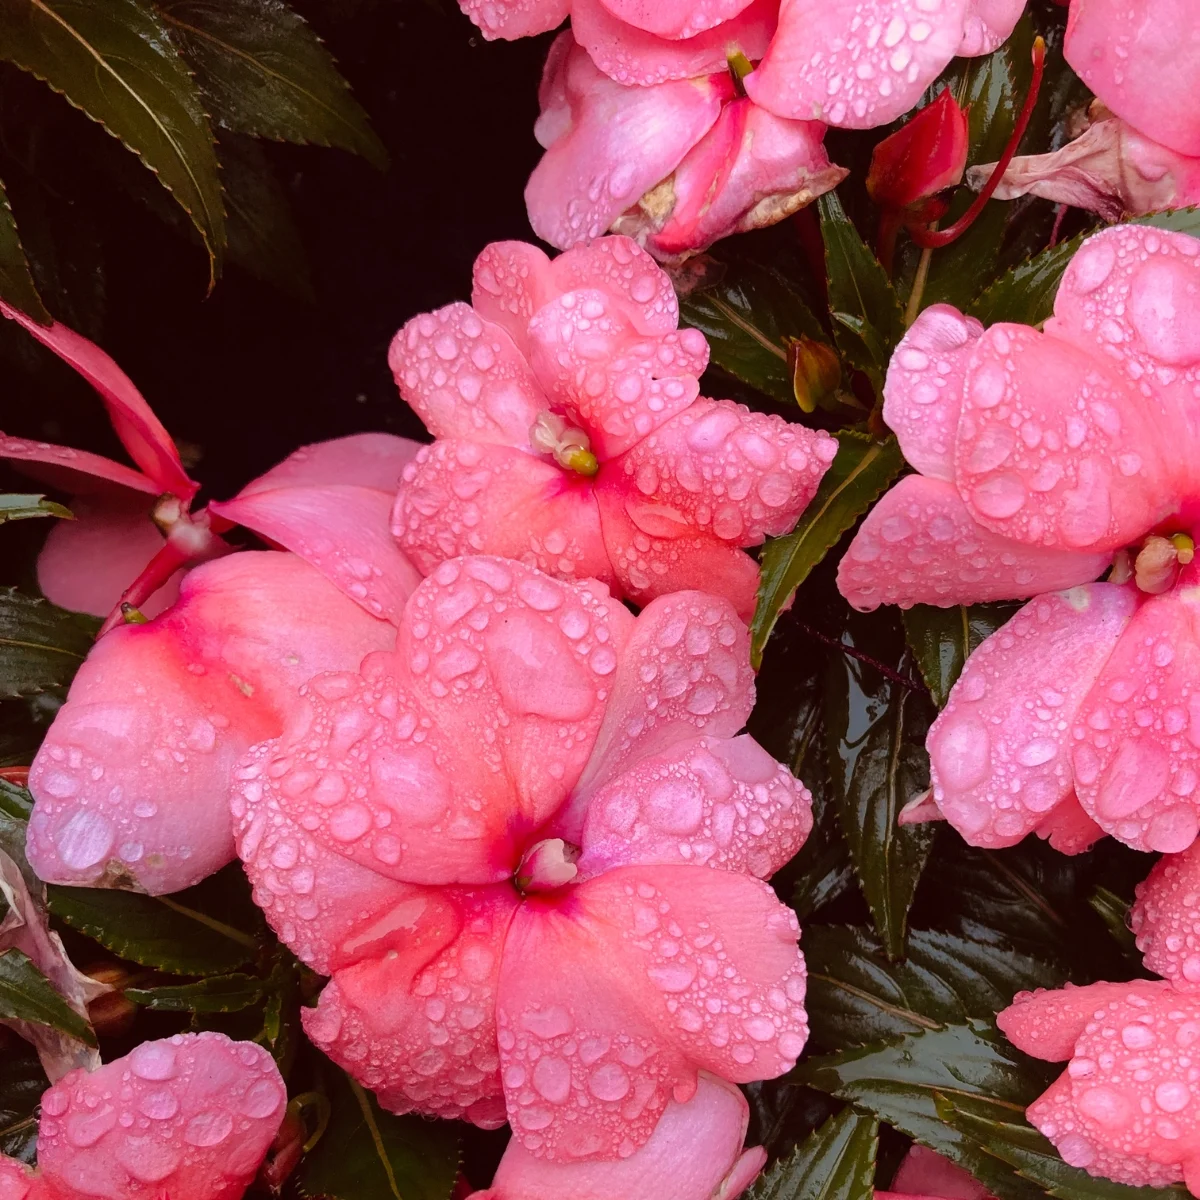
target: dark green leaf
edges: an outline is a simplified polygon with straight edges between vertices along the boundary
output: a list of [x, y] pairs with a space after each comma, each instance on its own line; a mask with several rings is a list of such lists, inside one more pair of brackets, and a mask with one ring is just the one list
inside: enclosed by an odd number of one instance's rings
[[0, 182], [0, 299], [30, 316], [41, 324], [49, 324], [52, 318], [45, 308], [37, 289], [22, 245], [4, 186]]
[[92, 618], [62, 610], [45, 601], [19, 593], [14, 589], [0, 589], [0, 697], [25, 695], [68, 684], [91, 648], [99, 623]]
[[52, 517], [70, 519], [72, 515], [69, 509], [62, 505], [48, 500], [40, 494], [1, 493], [0, 498], [0, 524], [7, 522], [33, 518]]
[[95, 1036], [88, 1022], [71, 1009], [29, 957], [13, 947], [0, 953], [0, 1019], [24, 1021], [56, 1029], [91, 1046], [96, 1046]]
[[128, 988], [124, 993], [133, 1003], [158, 1011], [183, 1012], [234, 1012], [248, 1007], [262, 999], [264, 988], [264, 980], [241, 973], [234, 973], [229, 975], [211, 976], [194, 983], [143, 989]]
[[155, 0], [168, 27], [195, 67], [215, 121], [232, 131], [284, 141], [342, 147], [383, 168], [388, 156], [327, 50], [300, 15], [280, 0]]
[[681, 321], [703, 332], [709, 342], [712, 364], [764, 394], [789, 405], [796, 403], [788, 358], [789, 339], [804, 336], [824, 341], [825, 336], [803, 297], [779, 273], [753, 262], [741, 261], [713, 262], [711, 268], [717, 279], [680, 296]]
[[4, 779], [0, 779], [0, 814], [22, 821], [26, 821], [32, 811], [33, 803], [32, 797], [27, 788], [18, 785]]
[[859, 927], [814, 925], [803, 930], [802, 946], [808, 968], [808, 997], [806, 1003], [814, 1036], [824, 1047], [841, 1048], [964, 1021], [971, 1017], [987, 1019], [1009, 1004], [1017, 991], [1060, 985], [1065, 977], [1058, 969], [1024, 954], [980, 946], [965, 938], [936, 930], [912, 930], [909, 935], [905, 962], [889, 963], [878, 940], [870, 931]]
[[893, 350], [904, 333], [903, 315], [896, 295], [887, 274], [845, 213], [835, 192], [828, 192], [819, 201], [821, 228], [825, 246], [830, 310], [837, 346], [853, 366], [867, 373], [879, 389]]
[[141, 0], [8, 0], [0, 6], [0, 56], [46, 82], [140, 157], [190, 216], [208, 251], [211, 278], [218, 276], [225, 243], [224, 213], [212, 136], [197, 88], [158, 15]]
[[50, 1085], [33, 1046], [15, 1039], [3, 1046], [4, 1069], [0, 1074], [0, 1153], [31, 1165], [35, 1160], [38, 1125], [38, 1107], [43, 1093]]
[[1092, 908], [1099, 916], [1124, 953], [1128, 955], [1135, 963], [1140, 962], [1134, 935], [1129, 925], [1129, 903], [1106, 887], [1097, 886], [1089, 897], [1088, 902]]
[[751, 657], [756, 668], [761, 665], [763, 650], [783, 607], [819, 562], [895, 478], [905, 463], [894, 438], [879, 443], [851, 430], [838, 432], [839, 451], [794, 531], [768, 543], [761, 558], [761, 580], [751, 627], [752, 642]]
[[943, 608], [917, 604], [902, 614], [907, 638], [923, 677], [938, 708], [944, 707], [950, 691], [960, 675], [967, 658], [982, 641], [1007, 621], [1016, 610], [1017, 604], [981, 604]]
[[972, 301], [967, 311], [986, 326], [1000, 322], [1039, 325], [1052, 315], [1055, 296], [1066, 268], [1087, 234], [1080, 234], [1036, 255], [1005, 273]]
[[816, 1130], [787, 1158], [771, 1165], [744, 1195], [744, 1200], [871, 1200], [874, 1185], [876, 1152], [878, 1143], [878, 1121], [847, 1106]]
[[827, 780], [815, 787], [808, 776], [801, 775], [813, 794], [813, 827], [804, 845], [788, 867], [788, 876], [792, 884], [792, 907], [802, 923], [814, 912], [840, 895], [852, 884], [855, 877], [847, 843], [842, 833], [840, 819]]
[[332, 1109], [329, 1124], [318, 1144], [303, 1160], [296, 1174], [299, 1189], [305, 1196], [344, 1200], [446, 1200], [454, 1184], [460, 1162], [458, 1137], [452, 1122], [428, 1121], [414, 1115], [398, 1117], [381, 1110], [374, 1097], [342, 1071], [331, 1069], [328, 1096]]
[[1161, 212], [1130, 218], [1130, 224], [1147, 225], [1166, 230], [1184, 233], [1200, 237], [1200, 206]]

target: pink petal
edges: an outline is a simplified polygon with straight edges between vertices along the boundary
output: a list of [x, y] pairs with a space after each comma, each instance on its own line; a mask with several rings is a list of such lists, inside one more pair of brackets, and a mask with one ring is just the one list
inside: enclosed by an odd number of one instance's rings
[[669, 335], [677, 330], [679, 313], [677, 297], [671, 279], [644, 249], [628, 237], [608, 236], [578, 245], [558, 256], [552, 263], [552, 273], [558, 292], [569, 292], [590, 289], [602, 291], [619, 307], [638, 333], [648, 337]]
[[77, 1070], [43, 1095], [38, 1141], [38, 1169], [55, 1194], [64, 1197], [119, 1197], [123, 1200], [237, 1200], [252, 1181], [281, 1123], [287, 1098], [284, 1083], [269, 1053], [252, 1042], [234, 1042], [221, 1033], [206, 1032], [141, 1043], [129, 1054], [88, 1075]]
[[881, 498], [868, 513], [838, 566], [838, 587], [844, 597], [859, 610], [870, 611], [882, 603], [894, 603], [906, 608], [918, 602], [941, 606], [1024, 597], [1093, 581], [1108, 566], [1110, 555], [1026, 545], [997, 535], [974, 520], [952, 483], [913, 474], [902, 479]]
[[[150, 519], [151, 502], [144, 497], [107, 497], [97, 500], [73, 499], [70, 506], [76, 520], [57, 522], [50, 531], [36, 562], [39, 587], [51, 602], [69, 610], [107, 617], [119, 602], [122, 594], [164, 545], [163, 535]], [[139, 609], [147, 617], [157, 616], [177, 600], [184, 572], [180, 570]]]
[[1075, 855], [1085, 852], [1104, 835], [1104, 830], [1087, 815], [1073, 791], [1059, 802], [1033, 830], [1038, 836], [1046, 840], [1054, 849], [1065, 855]]
[[1200, 829], [1196, 791], [1200, 768], [1200, 699], [1195, 686], [1200, 666], [1200, 644], [1197, 640], [1200, 602], [1193, 586], [1181, 586], [1171, 593], [1149, 598], [1140, 608], [1105, 665], [1075, 719], [1073, 764], [1078, 795], [1083, 808], [1104, 830], [1137, 849], [1174, 853], [1187, 849]]
[[1064, 52], [1067, 60], [1088, 87], [1116, 114], [1150, 137], [1182, 154], [1200, 156], [1200, 115], [1194, 102], [1194, 82], [1200, 69], [1200, 15], [1190, 0], [1147, 0], [1134, 8], [1123, 0], [1077, 0], [1070, 9]]
[[739, 15], [747, 6], [750, 0], [602, 0], [603, 6], [618, 19], [636, 28], [673, 40], [685, 39], [729, 21]]
[[1026, 6], [1026, 0], [969, 0], [964, 18], [964, 32], [962, 42], [956, 52], [958, 56], [972, 57], [991, 53], [1000, 47], [1011, 35]]
[[1146, 968], [1185, 989], [1200, 983], [1200, 917], [1195, 908], [1195, 897], [1200, 881], [1200, 847], [1194, 845], [1182, 853], [1164, 855], [1156, 864], [1144, 882], [1138, 885], [1129, 920]]
[[601, 534], [599, 513], [589, 481], [529, 452], [454, 439], [442, 439], [423, 449], [405, 471], [391, 515], [391, 531], [405, 554], [426, 574], [448, 558], [480, 552], [512, 558], [561, 578], [596, 578], [607, 583], [615, 578]]
[[717, 118], [722, 102], [721, 89], [704, 78], [663, 83], [653, 87], [623, 87], [595, 68], [584, 49], [574, 45], [566, 52], [552, 53], [546, 68], [555, 75], [543, 80], [542, 113], [536, 131], [547, 151], [530, 178], [525, 193], [530, 222], [538, 236], [561, 249], [604, 233], [617, 216], [670, 174]]
[[238, 494], [239, 498], [284, 487], [317, 487], [348, 484], [393, 494], [405, 466], [421, 448], [420, 443], [390, 434], [370, 432], [314, 443], [297, 449], [277, 465], [248, 483]]
[[513, 40], [546, 32], [559, 26], [570, 14], [570, 0], [459, 0], [460, 8], [480, 29], [488, 40], [502, 39]]
[[97, 493], [107, 498], [119, 495], [125, 488], [157, 497], [161, 489], [154, 480], [136, 470], [101, 456], [49, 443], [8, 436], [0, 433], [0, 457], [19, 463], [32, 465], [17, 468], [32, 477], [72, 495]]
[[582, 841], [583, 854], [578, 865], [583, 878], [617, 866], [689, 862], [767, 879], [793, 858], [812, 828], [811, 796], [804, 785], [748, 735], [731, 739], [702, 737], [641, 760], [591, 796]]
[[198, 882], [234, 857], [226, 795], [232, 766], [251, 744], [279, 733], [285, 715], [297, 706], [295, 689], [314, 672], [348, 666], [392, 640], [393, 628], [373, 619], [331, 587], [319, 574], [295, 556], [265, 552], [235, 554], [194, 569], [182, 582], [180, 602], [149, 624], [118, 627], [99, 640], [81, 669], [34, 762], [29, 785], [37, 802], [29, 826], [28, 855], [39, 875], [48, 881], [75, 884], [134, 885], [153, 894], [172, 892]]
[[101, 396], [115, 431], [132, 458], [161, 492], [171, 492], [185, 500], [191, 499], [198, 487], [186, 474], [173, 441], [133, 383], [107, 354], [92, 342], [57, 321], [45, 328], [14, 308], [0, 302], [0, 314], [14, 320], [88, 381]]
[[949, 305], [937, 304], [924, 309], [899, 344], [889, 364], [884, 391], [883, 419], [895, 433], [906, 460], [925, 476], [950, 481], [954, 480], [954, 451], [968, 368], [973, 348], [983, 332], [983, 327], [976, 319], [965, 316]]
[[289, 486], [243, 493], [231, 501], [210, 503], [209, 511], [253, 530], [272, 543], [296, 553], [369, 614], [398, 625], [406, 601], [423, 576], [400, 549], [390, 532], [391, 493], [367, 487], [339, 484], [315, 486]]
[[528, 243], [516, 241], [504, 241], [488, 244], [474, 262], [473, 275], [472, 306], [480, 317], [505, 329], [523, 355], [529, 356], [527, 329], [530, 320], [538, 310], [565, 289], [558, 286], [549, 259], [542, 250]]
[[918, 0], [782, 0], [778, 30], [758, 69], [748, 76], [744, 84], [751, 99], [782, 117], [800, 120], [820, 120], [834, 126], [863, 129], [889, 123], [910, 109], [961, 48], [969, 0], [945, 0], [932, 12]]
[[509, 1142], [490, 1189], [475, 1193], [469, 1200], [621, 1200], [698, 1200], [719, 1195], [724, 1200], [735, 1200], [765, 1162], [761, 1150], [750, 1159], [752, 1173], [733, 1190], [726, 1182], [735, 1170], [744, 1171], [742, 1148], [749, 1117], [749, 1107], [739, 1090], [708, 1073], [701, 1073], [695, 1095], [687, 1103], [670, 1102], [646, 1144], [628, 1158], [581, 1162], [553, 1162], [529, 1152], [516, 1137]]
[[726, 71], [728, 50], [735, 47], [755, 62], [765, 54], [775, 31], [779, 0], [754, 0], [728, 21], [682, 39], [664, 37], [630, 25], [613, 14], [605, 0], [574, 0], [572, 7], [572, 31], [579, 44], [584, 47], [597, 67], [612, 79], [626, 86], [645, 87], [671, 80], [687, 79]]
[[790, 1068], [805, 1043], [804, 970], [795, 918], [762, 882], [739, 875], [689, 865], [617, 868], [574, 888], [567, 902], [526, 902], [515, 915], [506, 945], [499, 986], [498, 1025], [505, 1093], [515, 1138], [539, 1157], [561, 1162], [624, 1157], [647, 1142], [671, 1098], [684, 1103], [696, 1093], [698, 1070], [707, 1070], [734, 1082], [773, 1077]]
[[458, 437], [495, 444], [528, 447], [530, 428], [548, 404], [524, 357], [502, 327], [481, 319], [470, 306], [457, 302], [439, 310], [414, 317], [393, 337], [387, 360], [403, 399], [410, 405], [435, 437]]
[[318, 1007], [302, 1011], [304, 1029], [314, 1044], [366, 1086], [377, 1092], [382, 1106], [396, 1113], [415, 1111], [446, 1118], [464, 1118], [489, 1129], [505, 1121], [495, 1017], [501, 951], [519, 898], [509, 885], [502, 885], [476, 891], [442, 890], [434, 908], [413, 918], [407, 938], [399, 938], [389, 952], [337, 971], [321, 995]]
[[903, 1160], [890, 1185], [895, 1192], [936, 1197], [942, 1200], [990, 1200], [986, 1187], [966, 1171], [937, 1152], [914, 1142]]
[[702, 333], [690, 328], [662, 335], [641, 336], [627, 318], [620, 300], [597, 288], [570, 292], [542, 308], [529, 325], [531, 364], [545, 393], [580, 422], [601, 462], [621, 454], [693, 403], [699, 392], [699, 378], [708, 363], [708, 344]]
[[17, 1160], [0, 1154], [0, 1200], [50, 1200], [49, 1190], [39, 1174], [32, 1168]]
[[934, 799], [945, 818], [973, 845], [996, 848], [1015, 844], [1045, 821], [1054, 809], [1073, 795], [1071, 724], [1134, 614], [1139, 596], [1133, 587], [1097, 583], [1062, 593], [1045, 594], [1031, 601], [973, 652], [927, 738]]

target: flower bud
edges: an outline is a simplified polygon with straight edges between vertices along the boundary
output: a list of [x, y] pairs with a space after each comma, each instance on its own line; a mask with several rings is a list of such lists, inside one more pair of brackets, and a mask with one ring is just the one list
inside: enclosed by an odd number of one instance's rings
[[866, 181], [868, 193], [881, 208], [896, 211], [916, 208], [942, 191], [960, 183], [964, 173], [968, 149], [968, 130], [967, 113], [947, 88], [896, 132], [876, 145]]
[[113, 989], [93, 998], [87, 1005], [88, 1017], [96, 1033], [105, 1037], [122, 1037], [130, 1032], [138, 1009], [124, 994], [123, 988], [131, 982], [131, 976], [127, 970], [116, 964], [101, 963], [84, 968], [82, 974]]
[[810, 414], [820, 407], [830, 407], [826, 402], [838, 392], [842, 378], [840, 362], [835, 351], [827, 344], [805, 336], [789, 341], [789, 365], [792, 371], [794, 395], [801, 410]]

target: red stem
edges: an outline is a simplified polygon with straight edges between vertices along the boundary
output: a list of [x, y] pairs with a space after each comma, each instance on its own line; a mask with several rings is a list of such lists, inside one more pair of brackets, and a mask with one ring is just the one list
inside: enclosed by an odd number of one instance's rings
[[1031, 118], [1038, 96], [1044, 72], [1045, 42], [1039, 36], [1034, 42], [1032, 54], [1033, 69], [1030, 86], [1010, 139], [986, 184], [965, 213], [949, 227], [941, 230], [924, 229], [919, 227], [910, 230], [912, 239], [920, 248], [931, 249], [942, 248], [952, 243], [971, 226], [991, 198], [1016, 153]]
[[105, 621], [98, 636], [102, 636], [111, 629], [125, 622], [122, 606], [129, 605], [137, 608], [147, 600], [179, 569], [190, 561], [189, 556], [170, 540], [167, 540], [138, 576], [122, 594], [118, 603]]

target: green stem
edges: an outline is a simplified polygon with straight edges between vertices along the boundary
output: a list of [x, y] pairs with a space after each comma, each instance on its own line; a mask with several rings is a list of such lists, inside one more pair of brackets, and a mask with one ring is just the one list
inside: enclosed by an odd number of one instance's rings
[[180, 904], [167, 896], [160, 896], [156, 898], [171, 909], [204, 925], [238, 943], [251, 949], [258, 950], [258, 941], [254, 937], [216, 919]]
[[932, 248], [927, 247], [922, 250], [906, 309], [904, 321], [906, 328], [911, 326], [915, 321], [921, 310], [921, 304], [929, 273], [932, 256]]

